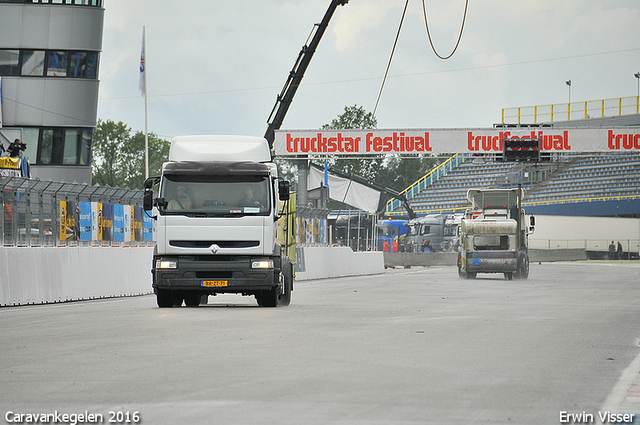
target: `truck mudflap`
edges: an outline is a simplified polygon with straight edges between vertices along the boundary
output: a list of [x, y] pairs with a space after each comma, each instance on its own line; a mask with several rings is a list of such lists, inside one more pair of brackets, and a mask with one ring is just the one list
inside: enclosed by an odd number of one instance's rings
[[518, 267], [518, 260], [516, 252], [473, 252], [466, 255], [466, 263], [464, 268], [466, 272], [479, 273], [504, 273], [517, 271]]

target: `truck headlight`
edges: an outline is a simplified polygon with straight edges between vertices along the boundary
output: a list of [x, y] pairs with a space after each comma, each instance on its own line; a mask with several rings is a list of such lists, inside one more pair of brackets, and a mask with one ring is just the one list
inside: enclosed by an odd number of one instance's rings
[[155, 267], [157, 269], [177, 269], [178, 267], [178, 263], [177, 259], [161, 258], [160, 258], [156, 260]]
[[273, 269], [274, 265], [273, 260], [269, 259], [253, 259], [251, 262], [251, 268], [254, 269]]

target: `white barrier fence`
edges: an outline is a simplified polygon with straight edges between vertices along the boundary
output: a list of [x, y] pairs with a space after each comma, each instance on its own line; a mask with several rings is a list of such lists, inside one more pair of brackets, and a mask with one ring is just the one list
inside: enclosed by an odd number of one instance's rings
[[151, 266], [153, 247], [110, 247], [106, 248], [86, 247], [48, 247], [34, 248], [0, 247], [0, 306], [36, 304], [147, 294], [152, 292], [152, 284]]
[[384, 261], [383, 252], [377, 251], [353, 252], [351, 248], [347, 247], [303, 247], [298, 252], [298, 258], [296, 258], [297, 270], [301, 269], [304, 271], [296, 271], [296, 281], [316, 279], [330, 278], [383, 273], [384, 269]]

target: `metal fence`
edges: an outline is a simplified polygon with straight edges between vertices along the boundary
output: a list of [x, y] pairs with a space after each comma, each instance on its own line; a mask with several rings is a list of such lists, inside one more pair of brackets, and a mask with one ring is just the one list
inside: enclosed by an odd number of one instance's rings
[[[47, 181], [17, 177], [0, 177], [0, 200], [4, 211], [0, 218], [1, 237], [0, 245], [22, 247], [47, 246], [144, 246], [152, 244], [152, 230], [146, 231], [145, 226], [152, 225], [142, 211], [143, 191], [104, 186], [91, 186], [84, 184]], [[123, 216], [129, 219], [127, 223], [120, 225], [118, 216], [114, 215], [114, 211], [124, 211]]]

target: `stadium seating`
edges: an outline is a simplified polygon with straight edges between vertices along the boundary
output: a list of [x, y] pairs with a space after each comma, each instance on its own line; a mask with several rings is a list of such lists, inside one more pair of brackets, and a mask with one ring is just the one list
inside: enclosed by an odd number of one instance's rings
[[525, 189], [525, 201], [533, 202], [559, 203], [570, 200], [580, 202], [613, 197], [640, 196], [640, 153], [636, 152], [626, 153], [560, 154], [554, 156], [553, 161], [546, 163], [519, 163], [469, 158], [412, 197], [409, 202], [417, 213], [460, 211], [470, 206], [465, 196], [469, 188], [486, 188], [513, 187], [519, 185]]

